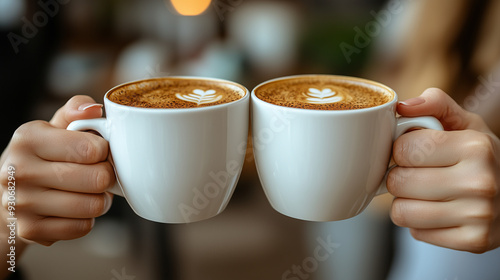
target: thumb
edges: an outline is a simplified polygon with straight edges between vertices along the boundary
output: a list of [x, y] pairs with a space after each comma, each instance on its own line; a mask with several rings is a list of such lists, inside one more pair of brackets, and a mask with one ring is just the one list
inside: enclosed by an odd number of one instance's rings
[[67, 103], [56, 112], [50, 121], [50, 124], [58, 128], [65, 128], [73, 121], [81, 119], [85, 119], [98, 118], [102, 116], [102, 104], [96, 103], [94, 99], [88, 96], [82, 95], [77, 95], [68, 100]]
[[484, 130], [484, 124], [478, 116], [467, 111], [459, 105], [447, 94], [443, 91], [437, 88], [428, 88], [418, 97], [409, 99], [398, 103], [397, 112], [403, 116], [407, 117], [428, 116], [432, 116], [438, 119], [446, 130], [462, 130], [467, 129]]

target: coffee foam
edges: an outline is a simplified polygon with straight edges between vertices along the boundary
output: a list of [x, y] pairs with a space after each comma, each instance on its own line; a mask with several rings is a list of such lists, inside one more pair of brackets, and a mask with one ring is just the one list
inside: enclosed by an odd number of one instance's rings
[[360, 109], [378, 106], [386, 103], [390, 101], [394, 98], [393, 94], [385, 90], [380, 89], [372, 85], [359, 82], [352, 80], [345, 80], [335, 77], [318, 75], [314, 76], [295, 77], [273, 81], [259, 86], [255, 91], [256, 96], [263, 101], [281, 106], [306, 109], [327, 110], [343, 110]]
[[243, 89], [235, 84], [213, 80], [208, 80], [192, 78], [161, 78], [141, 81], [124, 85], [115, 89], [106, 96], [112, 102], [128, 106], [147, 108], [193, 108], [217, 105], [232, 102], [242, 98], [245, 93]]

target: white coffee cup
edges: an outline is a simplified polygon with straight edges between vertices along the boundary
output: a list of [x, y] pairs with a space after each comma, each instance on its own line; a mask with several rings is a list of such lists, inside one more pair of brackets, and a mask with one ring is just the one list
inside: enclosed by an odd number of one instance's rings
[[253, 147], [256, 165], [261, 183], [267, 197], [274, 209], [283, 214], [294, 218], [312, 221], [334, 221], [350, 218], [359, 214], [368, 206], [374, 196], [385, 191], [381, 184], [387, 171], [391, 155], [393, 141], [410, 128], [428, 128], [438, 130], [443, 129], [439, 121], [432, 117], [401, 118], [396, 117], [397, 94], [391, 89], [379, 83], [359, 78], [329, 75], [330, 78], [366, 87], [394, 97], [388, 102], [371, 108], [346, 110], [319, 110], [285, 107], [266, 102], [258, 98], [255, 93], [263, 86], [269, 83], [284, 80], [308, 77], [312, 75], [301, 75], [274, 79], [260, 84], [253, 90], [251, 103], [252, 121]]
[[132, 209], [140, 216], [148, 220], [165, 223], [183, 223], [199, 221], [215, 216], [224, 210], [232, 195], [242, 169], [248, 133], [249, 109], [249, 93], [246, 88], [233, 82], [218, 79], [191, 77], [168, 77], [167, 79], [187, 79], [215, 81], [219, 84], [228, 85], [237, 90], [243, 95], [241, 99], [224, 104], [195, 108], [169, 108], [159, 109], [134, 107], [114, 103], [108, 99], [109, 94], [126, 86], [136, 84], [154, 82], [161, 78], [130, 82], [115, 87], [108, 91], [104, 98], [106, 118], [73, 121], [68, 127], [69, 130], [96, 130], [108, 141], [118, 184], [111, 192], [125, 197]]

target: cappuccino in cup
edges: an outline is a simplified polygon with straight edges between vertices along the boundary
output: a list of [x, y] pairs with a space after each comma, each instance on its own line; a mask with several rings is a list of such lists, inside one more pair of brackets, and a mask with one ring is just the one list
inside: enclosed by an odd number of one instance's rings
[[135, 81], [116, 86], [107, 92], [104, 98], [106, 118], [79, 120], [73, 122], [68, 126], [68, 130], [94, 130], [100, 133], [109, 143], [112, 161], [118, 184], [110, 191], [125, 197], [131, 207], [139, 216], [152, 221], [164, 223], [186, 223], [204, 220], [221, 213], [229, 202], [241, 172], [245, 154], [241, 149], [246, 147], [248, 135], [249, 94], [245, 87], [230, 81], [210, 78], [190, 77], [167, 77]]
[[312, 221], [334, 221], [354, 217], [366, 208], [374, 196], [385, 191], [381, 184], [387, 171], [394, 140], [410, 128], [420, 128], [443, 129], [438, 120], [432, 117], [404, 118], [396, 117], [397, 94], [390, 88], [374, 81], [352, 77], [328, 75], [303, 75], [279, 78], [262, 83], [252, 90], [252, 125], [253, 149], [258, 175], [265, 193], [273, 208], [281, 213], [294, 218]]

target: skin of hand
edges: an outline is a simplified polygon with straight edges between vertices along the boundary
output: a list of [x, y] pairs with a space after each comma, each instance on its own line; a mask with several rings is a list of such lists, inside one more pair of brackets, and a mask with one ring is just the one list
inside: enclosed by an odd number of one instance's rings
[[34, 121], [24, 124], [17, 129], [0, 159], [0, 180], [2, 196], [1, 225], [0, 233], [2, 244], [0, 245], [2, 266], [6, 265], [4, 259], [7, 253], [4, 242], [9, 233], [5, 225], [8, 215], [8, 167], [15, 167], [15, 218], [17, 218], [16, 253], [19, 253], [26, 243], [33, 242], [48, 246], [57, 241], [75, 239], [86, 235], [93, 227], [95, 218], [106, 213], [112, 205], [112, 194], [106, 192], [115, 182], [114, 170], [108, 159], [108, 143], [100, 136], [90, 133], [65, 130], [69, 123], [78, 119], [98, 118], [102, 116], [102, 106], [87, 96], [75, 96], [56, 112], [50, 122]]
[[500, 140], [488, 128], [482, 118], [475, 114], [466, 111], [457, 104], [444, 92], [436, 88], [431, 88], [424, 91], [420, 97], [413, 98], [399, 103], [397, 109], [398, 113], [405, 117], [434, 116], [443, 124], [445, 131], [417, 130], [406, 133], [396, 140], [393, 147], [393, 157], [397, 166], [388, 174], [387, 187], [389, 192], [395, 196], [391, 210], [391, 218], [396, 225], [409, 228], [412, 235], [415, 239], [439, 246], [459, 250], [481, 253], [500, 247], [500, 196], [499, 192], [500, 174]]

